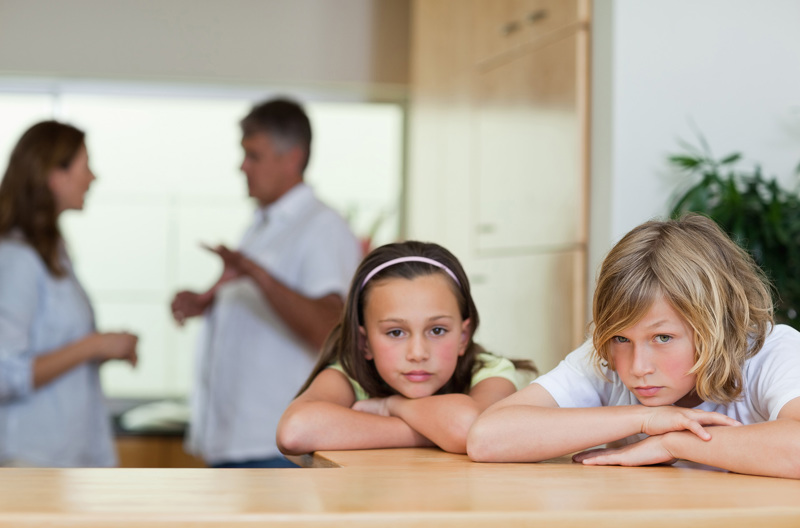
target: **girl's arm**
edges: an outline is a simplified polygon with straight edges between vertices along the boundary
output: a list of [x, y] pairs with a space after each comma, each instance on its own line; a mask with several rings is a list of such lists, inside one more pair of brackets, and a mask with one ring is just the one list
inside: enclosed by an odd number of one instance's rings
[[710, 427], [706, 429], [712, 438], [705, 442], [686, 432], [673, 432], [648, 438], [638, 443], [618, 449], [607, 449], [577, 454], [574, 460], [589, 465], [626, 465], [631, 466], [661, 463], [673, 459], [682, 459], [746, 474], [800, 479], [800, 398], [796, 398], [786, 404], [774, 421], [732, 428]]
[[355, 399], [350, 383], [342, 373], [331, 369], [325, 369], [315, 378], [307, 390], [293, 401], [284, 413], [278, 425], [277, 442], [279, 449], [285, 454], [298, 455], [320, 450], [341, 450], [430, 446], [430, 442], [401, 419], [356, 411], [350, 408]]
[[[485, 408], [517, 391], [512, 382], [505, 378], [491, 377], [480, 382], [471, 389], [469, 394], [444, 394], [415, 399], [409, 399], [398, 395], [383, 399], [371, 400], [379, 405], [385, 405], [386, 414], [400, 418], [418, 432], [430, 440], [445, 451], [462, 454], [466, 453], [467, 434], [474, 421]], [[377, 412], [373, 409], [363, 408], [368, 412]]]
[[549, 392], [540, 385], [534, 383], [489, 408], [477, 419], [468, 435], [468, 454], [474, 461], [491, 462], [532, 462], [546, 460], [624, 438], [639, 433], [655, 435], [672, 431], [687, 430], [705, 441], [711, 437], [701, 425], [739, 425], [737, 421], [721, 414], [669, 406], [661, 407], [647, 407], [639, 405], [583, 408], [560, 408]]

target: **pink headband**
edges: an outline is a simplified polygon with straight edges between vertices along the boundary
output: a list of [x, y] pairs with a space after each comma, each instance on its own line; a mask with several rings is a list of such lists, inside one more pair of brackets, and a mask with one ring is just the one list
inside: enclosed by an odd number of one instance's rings
[[448, 267], [432, 259], [419, 256], [410, 256], [393, 259], [376, 266], [366, 277], [362, 283], [361, 288], [363, 289], [367, 282], [379, 272], [388, 267], [405, 262], [420, 262], [429, 264], [444, 270], [456, 283], [459, 287], [461, 286], [460, 282], [456, 276]]

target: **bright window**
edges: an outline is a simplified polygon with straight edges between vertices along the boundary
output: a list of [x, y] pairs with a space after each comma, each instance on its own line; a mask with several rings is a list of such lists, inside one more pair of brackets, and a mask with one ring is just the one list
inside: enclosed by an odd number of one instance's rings
[[[0, 151], [4, 171], [10, 150], [25, 128], [40, 120], [56, 117], [86, 131], [91, 165], [98, 178], [87, 197], [85, 211], [65, 214], [62, 223], [79, 276], [92, 299], [100, 331], [126, 330], [139, 334], [140, 365], [135, 371], [122, 364], [110, 363], [103, 367], [102, 378], [107, 395], [119, 397], [185, 396], [191, 389], [194, 347], [200, 322], [192, 321], [180, 330], [170, 318], [169, 303], [177, 289], [207, 289], [222, 269], [216, 258], [198, 247], [200, 242], [236, 246], [251, 217], [255, 203], [248, 199], [244, 178], [238, 169], [241, 162], [239, 120], [246, 114], [255, 98], [166, 93], [138, 95], [62, 89], [57, 93], [26, 95], [0, 92]], [[305, 177], [321, 198], [347, 217], [359, 237], [374, 234], [373, 245], [398, 238], [402, 177], [403, 108], [397, 104], [305, 102], [314, 132], [311, 162]]]

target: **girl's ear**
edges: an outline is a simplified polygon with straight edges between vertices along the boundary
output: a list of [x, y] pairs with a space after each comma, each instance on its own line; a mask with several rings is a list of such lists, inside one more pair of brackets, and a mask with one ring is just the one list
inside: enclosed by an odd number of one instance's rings
[[370, 351], [368, 342], [366, 332], [363, 326], [359, 326], [359, 331], [358, 346], [360, 351], [363, 351], [365, 359], [370, 360], [374, 358]]
[[461, 334], [459, 344], [459, 351], [458, 355], [462, 357], [465, 353], [471, 334], [471, 319], [467, 319], [462, 322], [461, 329]]

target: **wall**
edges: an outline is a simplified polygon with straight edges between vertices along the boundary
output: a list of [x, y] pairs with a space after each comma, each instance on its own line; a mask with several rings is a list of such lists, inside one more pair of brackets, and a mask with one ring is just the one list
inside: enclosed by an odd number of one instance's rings
[[669, 200], [680, 181], [665, 162], [668, 154], [679, 151], [678, 138], [697, 144], [697, 130], [703, 134], [718, 157], [740, 150], [749, 166], [759, 161], [767, 175], [779, 175], [787, 185], [796, 182], [791, 176], [800, 159], [800, 2], [793, 0], [771, 0], [764, 2], [741, 0], [596, 0], [593, 41], [592, 222], [589, 271], [591, 279], [604, 254], [627, 230], [652, 217], [667, 213]]
[[388, 90], [404, 89], [408, 74], [408, 0], [168, 0], [72, 0], [65, 2], [54, 0], [0, 0], [0, 75], [106, 78], [251, 84], [269, 84], [314, 85], [345, 90], [382, 87]]

